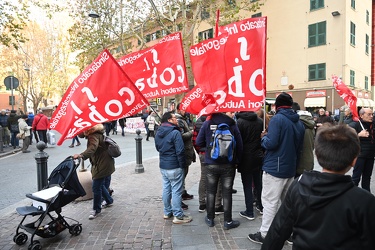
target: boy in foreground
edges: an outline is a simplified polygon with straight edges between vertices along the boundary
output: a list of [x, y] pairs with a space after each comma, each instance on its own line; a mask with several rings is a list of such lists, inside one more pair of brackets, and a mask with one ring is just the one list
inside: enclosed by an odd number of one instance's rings
[[346, 125], [332, 126], [323, 125], [318, 131], [315, 141], [315, 152], [318, 162], [323, 168], [322, 172], [313, 171], [305, 172], [291, 185], [284, 201], [277, 213], [273, 221], [261, 249], [282, 249], [285, 242], [293, 232], [293, 249], [349, 249], [375, 249], [375, 197], [369, 192], [354, 185], [349, 175], [345, 175], [354, 165], [360, 150], [360, 146], [358, 137], [354, 130]]

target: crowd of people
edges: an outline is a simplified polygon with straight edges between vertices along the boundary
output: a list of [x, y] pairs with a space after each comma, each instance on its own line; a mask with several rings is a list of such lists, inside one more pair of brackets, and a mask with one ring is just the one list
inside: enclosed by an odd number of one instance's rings
[[[162, 201], [164, 206], [163, 215], [164, 219], [171, 219], [176, 224], [189, 223], [194, 219], [183, 212], [189, 207], [182, 201], [195, 198], [185, 189], [185, 181], [189, 171], [189, 166], [199, 158], [201, 169], [198, 194], [199, 212], [206, 213], [204, 222], [210, 227], [215, 226], [215, 217], [220, 214], [224, 214], [224, 229], [229, 230], [240, 226], [240, 221], [232, 219], [232, 195], [235, 191], [233, 187], [236, 172], [240, 173], [244, 194], [244, 208], [238, 215], [251, 221], [255, 219], [255, 209], [262, 217], [262, 222], [258, 232], [249, 232], [248, 239], [253, 242], [262, 244], [262, 249], [281, 249], [286, 241], [297, 249], [375, 249], [375, 240], [372, 236], [375, 230], [375, 198], [371, 193], [370, 184], [375, 154], [375, 148], [373, 111], [369, 108], [359, 109], [359, 121], [355, 120], [349, 107], [341, 107], [339, 116], [335, 119], [323, 109], [319, 109], [319, 116], [315, 117], [309, 112], [302, 110], [289, 94], [283, 92], [276, 98], [274, 113], [270, 116], [262, 110], [256, 112], [250, 111], [216, 113], [198, 118], [194, 124], [190, 124], [188, 115], [177, 105], [175, 110], [162, 114], [156, 109], [142, 115], [147, 132], [146, 140], [153, 136], [156, 149], [159, 153], [159, 164], [162, 181]], [[110, 191], [111, 176], [115, 170], [114, 159], [107, 153], [103, 135], [117, 134], [117, 121], [109, 123], [96, 125], [78, 136], [87, 139], [87, 147], [82, 153], [73, 155], [74, 158], [89, 159], [92, 167], [93, 211], [88, 218], [93, 219], [100, 215], [102, 209], [111, 206], [114, 201]], [[22, 152], [27, 153], [34, 133], [35, 140], [46, 140], [47, 123], [41, 110], [35, 117], [32, 113], [25, 115], [12, 111], [8, 114], [2, 109], [0, 117], [0, 123], [5, 132], [3, 140], [6, 146], [18, 147], [19, 134], [24, 132]], [[233, 157], [218, 158], [213, 155], [213, 136], [218, 128], [225, 124], [233, 139]], [[314, 171], [314, 151], [323, 172]], [[124, 137], [125, 118], [118, 120]], [[81, 144], [77, 136], [72, 142], [71, 146]], [[353, 168], [352, 176], [345, 175]]]
[[[224, 229], [228, 230], [240, 226], [240, 222], [232, 218], [232, 202], [233, 184], [236, 172], [240, 172], [244, 193], [244, 210], [238, 214], [251, 221], [255, 219], [255, 209], [262, 215], [262, 222], [258, 232], [251, 232], [247, 237], [253, 242], [262, 244], [262, 249], [281, 249], [286, 241], [297, 249], [375, 249], [375, 240], [371, 236], [375, 229], [373, 219], [375, 215], [375, 198], [370, 192], [370, 182], [374, 161], [375, 149], [373, 111], [367, 107], [359, 110], [359, 122], [353, 119], [350, 109], [343, 107], [341, 116], [337, 121], [323, 109], [319, 109], [319, 116], [315, 117], [309, 112], [302, 110], [289, 94], [281, 93], [276, 99], [274, 113], [271, 118], [261, 110], [257, 112], [248, 111], [219, 113], [200, 117], [195, 121], [193, 131], [185, 125], [187, 118], [177, 105], [176, 112], [167, 112], [162, 116], [159, 127], [155, 135], [155, 145], [160, 157], [159, 165], [163, 181], [164, 219], [173, 218], [173, 224], [190, 223], [193, 218], [184, 214], [184, 199], [194, 199], [184, 189], [184, 181], [188, 172], [188, 167], [194, 159], [190, 154], [192, 144], [201, 164], [201, 175], [198, 192], [199, 212], [206, 212], [205, 222], [209, 228], [215, 226], [215, 216], [224, 213]], [[211, 150], [212, 146], [213, 125], [227, 124], [235, 140], [235, 156], [232, 160], [220, 161], [213, 158]], [[323, 172], [314, 171], [314, 150]], [[344, 175], [353, 167], [353, 176]], [[361, 180], [362, 188], [357, 187]]]
[[35, 115], [31, 111], [26, 114], [20, 109], [16, 110], [8, 110], [2, 109], [0, 113], [0, 125], [3, 131], [2, 136], [3, 147], [6, 148], [11, 147], [15, 149], [21, 148], [20, 145], [20, 140], [24, 141], [23, 142], [21, 151], [24, 153], [30, 153], [29, 146], [34, 142], [44, 141], [47, 146], [47, 132], [49, 123], [48, 118], [41, 109], [37, 110], [37, 114]]

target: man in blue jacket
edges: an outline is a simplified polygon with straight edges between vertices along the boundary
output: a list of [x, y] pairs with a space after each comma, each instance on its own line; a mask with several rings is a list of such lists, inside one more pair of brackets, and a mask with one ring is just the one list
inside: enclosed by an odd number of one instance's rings
[[293, 99], [289, 94], [284, 92], [277, 96], [275, 103], [276, 109], [276, 114], [270, 121], [267, 131], [262, 132], [262, 138], [261, 145], [266, 150], [263, 167], [263, 178], [262, 201], [264, 207], [263, 212], [262, 224], [259, 232], [253, 234], [249, 234], [247, 238], [256, 243], [262, 244], [270, 226], [281, 204], [285, 197], [287, 191], [295, 176], [297, 165], [303, 145], [304, 132], [305, 132], [304, 126], [300, 120], [298, 114], [292, 109]]
[[[226, 230], [238, 227], [240, 222], [232, 219], [232, 192], [236, 166], [239, 161], [238, 156], [242, 156], [243, 145], [240, 132], [234, 120], [226, 114], [220, 113], [215, 113], [204, 122], [196, 139], [196, 144], [197, 146], [206, 148], [205, 157], [206, 171], [206, 186], [207, 192], [206, 203], [207, 215], [205, 219], [206, 224], [210, 227], [214, 227], [215, 209], [215, 201], [219, 180], [221, 180], [224, 215], [224, 229]], [[231, 161], [222, 162], [211, 158], [211, 151], [212, 145], [210, 145], [212, 138], [212, 134], [218, 125], [224, 123], [228, 125], [231, 133], [235, 139], [235, 155]]]
[[181, 205], [182, 200], [183, 182], [184, 178], [185, 156], [184, 144], [181, 133], [178, 127], [178, 123], [175, 115], [170, 112], [166, 112], [161, 119], [162, 124], [158, 129], [155, 138], [155, 146], [159, 154], [159, 165], [162, 176], [163, 184], [163, 191], [162, 198], [164, 206], [164, 219], [168, 219], [174, 216], [173, 223], [177, 224], [188, 223], [192, 221], [192, 217], [184, 215]]

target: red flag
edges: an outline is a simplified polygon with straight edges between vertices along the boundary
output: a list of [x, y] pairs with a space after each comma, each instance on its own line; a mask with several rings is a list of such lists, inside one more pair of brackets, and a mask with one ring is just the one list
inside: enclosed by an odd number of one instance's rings
[[357, 98], [349, 88], [344, 84], [340, 78], [335, 75], [332, 76], [333, 85], [340, 96], [340, 97], [344, 99], [345, 103], [349, 106], [352, 112], [353, 118], [353, 120], [358, 121], [359, 119], [358, 113], [357, 110]]
[[155, 45], [147, 49], [126, 55], [121, 58], [118, 61], [123, 70], [127, 73], [129, 77], [135, 84], [147, 99], [177, 94], [189, 91], [183, 50], [181, 33], [177, 32], [164, 37]]
[[97, 124], [121, 118], [130, 116], [137, 113], [148, 105], [148, 102], [131, 81], [108, 51], [104, 50], [72, 83], [64, 95], [59, 105], [55, 111], [50, 121], [49, 128], [56, 130], [62, 134], [60, 139], [57, 144], [61, 145], [64, 140], [72, 138], [81, 132]]
[[[193, 72], [196, 81], [203, 93], [208, 95], [216, 100], [216, 105], [210, 102], [210, 106], [217, 106], [214, 110], [210, 108], [202, 111], [207, 112], [214, 112], [258, 110], [263, 105], [265, 97], [266, 89], [266, 17], [253, 18], [230, 24], [219, 29], [220, 36], [210, 39], [191, 47], [190, 54]], [[192, 105], [202, 106], [201, 102], [196, 100], [196, 102], [191, 102]]]

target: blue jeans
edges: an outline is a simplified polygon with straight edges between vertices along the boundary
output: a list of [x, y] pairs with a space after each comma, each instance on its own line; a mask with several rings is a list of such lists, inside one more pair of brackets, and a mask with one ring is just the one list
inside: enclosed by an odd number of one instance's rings
[[113, 200], [105, 186], [105, 181], [106, 177], [102, 178], [96, 179], [93, 179], [92, 187], [93, 195], [93, 210], [94, 210], [98, 213], [102, 212], [101, 211], [101, 209], [102, 197], [107, 203], [108, 204], [112, 204], [113, 202]]
[[15, 136], [20, 132], [11, 132], [11, 145], [14, 147], [18, 147], [19, 145], [19, 139]]
[[230, 164], [223, 164], [219, 165], [207, 165], [206, 185], [207, 191], [207, 198], [206, 203], [207, 215], [208, 219], [215, 219], [215, 199], [217, 191], [219, 180], [221, 181], [222, 189], [222, 193], [224, 213], [224, 221], [228, 222], [232, 221], [232, 193], [233, 185], [235, 174], [235, 167]]
[[358, 186], [359, 183], [362, 176], [362, 180], [361, 184], [362, 188], [370, 192], [370, 182], [373, 169], [374, 162], [374, 158], [366, 158], [358, 157], [355, 165], [353, 170], [352, 179], [355, 185]]
[[181, 207], [182, 197], [181, 198], [182, 193], [182, 189], [184, 177], [184, 171], [182, 168], [170, 169], [165, 169], [159, 168], [162, 175], [163, 185], [163, 191], [162, 198], [164, 206], [164, 214], [167, 215], [173, 213], [174, 216], [179, 217], [184, 216], [183, 211]]

